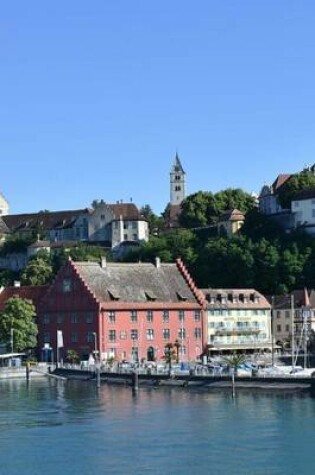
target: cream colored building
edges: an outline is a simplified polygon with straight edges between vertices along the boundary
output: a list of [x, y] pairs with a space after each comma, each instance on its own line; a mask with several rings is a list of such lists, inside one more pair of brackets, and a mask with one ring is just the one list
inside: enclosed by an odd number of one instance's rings
[[263, 295], [253, 289], [202, 289], [207, 303], [207, 319], [206, 326], [208, 348], [209, 352], [223, 352], [244, 351], [253, 352], [267, 350], [271, 350], [272, 346], [271, 339], [271, 305]]
[[244, 223], [245, 217], [243, 213], [236, 209], [232, 209], [234, 210], [229, 210], [221, 214], [219, 218], [217, 226], [219, 234], [229, 236], [229, 237], [238, 232]]

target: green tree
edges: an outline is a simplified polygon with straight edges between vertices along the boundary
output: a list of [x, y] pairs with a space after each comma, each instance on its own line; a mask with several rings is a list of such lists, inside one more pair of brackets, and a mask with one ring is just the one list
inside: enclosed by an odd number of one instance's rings
[[256, 205], [254, 197], [246, 192], [239, 188], [233, 189], [234, 188], [229, 188], [218, 192], [214, 195], [214, 199], [216, 212], [220, 214], [226, 210], [237, 209], [245, 214], [250, 210], [254, 209]]
[[140, 214], [148, 221], [149, 225], [149, 229], [151, 234], [158, 235], [161, 229], [163, 229], [164, 225], [164, 221], [163, 217], [159, 216], [156, 215], [153, 211], [149, 204], [147, 204], [140, 208]]
[[315, 175], [311, 172], [305, 169], [303, 172], [293, 175], [283, 184], [279, 190], [278, 194], [278, 198], [279, 202], [283, 208], [288, 209], [291, 207], [291, 202], [297, 192], [311, 188], [315, 188]]
[[280, 268], [279, 268], [281, 261], [281, 250], [280, 246], [263, 238], [254, 245], [253, 252], [253, 259], [254, 265], [253, 267], [255, 276], [254, 278], [253, 287], [257, 288], [264, 293], [275, 292], [279, 289], [280, 281]]
[[4, 310], [0, 314], [0, 334], [1, 342], [7, 344], [8, 349], [12, 349], [19, 352], [28, 349], [36, 347], [37, 342], [36, 337], [38, 332], [36, 323], [34, 321], [35, 313], [36, 315], [34, 304], [29, 300], [16, 297], [12, 297], [6, 301]]
[[249, 210], [246, 214], [245, 221], [240, 231], [241, 234], [245, 235], [255, 241], [265, 238], [273, 241], [276, 237], [280, 239], [285, 238], [285, 234], [283, 230], [278, 223], [260, 213], [256, 208], [254, 208]]
[[43, 255], [38, 255], [30, 260], [21, 275], [21, 281], [23, 285], [43, 285], [47, 284], [52, 280], [53, 276], [53, 267], [50, 261], [50, 258]]
[[255, 198], [251, 195], [239, 188], [235, 189], [229, 188], [228, 189], [220, 191], [214, 194], [210, 192], [206, 192], [200, 191], [187, 197], [181, 204], [182, 210], [179, 219], [179, 223], [184, 227], [191, 228], [195, 228], [214, 225], [217, 221], [219, 216], [225, 211], [233, 209], [237, 209], [246, 214], [247, 212], [255, 207]]
[[72, 349], [69, 349], [67, 350], [66, 359], [72, 364], [78, 363], [79, 359], [79, 356], [76, 350]]
[[103, 199], [99, 200], [98, 199], [94, 199], [91, 204], [92, 208], [95, 209], [99, 206], [106, 203], [105, 202]]
[[181, 226], [189, 228], [200, 227], [207, 226], [214, 223], [214, 217], [218, 214], [215, 210], [214, 197], [212, 193], [208, 192], [198, 191], [198, 192], [189, 196], [182, 202], [181, 206], [182, 210], [179, 218], [179, 222]]

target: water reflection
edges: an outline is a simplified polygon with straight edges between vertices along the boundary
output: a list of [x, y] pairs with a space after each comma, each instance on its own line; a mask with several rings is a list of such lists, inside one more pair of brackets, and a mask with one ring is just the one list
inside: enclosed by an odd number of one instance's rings
[[43, 380], [30, 381], [29, 387], [24, 381], [0, 381], [0, 428], [1, 460], [7, 468], [6, 475], [12, 475], [24, 473], [36, 475], [44, 471], [46, 475], [62, 472], [63, 475], [104, 473], [113, 474], [179, 474], [209, 473], [220, 474], [278, 474], [309, 473], [315, 436], [314, 432], [315, 401], [306, 395], [259, 393], [239, 393], [233, 402], [229, 393], [191, 391], [179, 388], [159, 388], [141, 389], [135, 393], [128, 387], [102, 385], [99, 390], [89, 382], [70, 382]]

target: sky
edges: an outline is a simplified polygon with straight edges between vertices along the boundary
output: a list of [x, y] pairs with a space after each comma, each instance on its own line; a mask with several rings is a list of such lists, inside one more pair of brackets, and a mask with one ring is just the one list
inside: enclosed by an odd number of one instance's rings
[[14, 0], [1, 3], [0, 16], [0, 190], [9, 202], [11, 214], [87, 208], [95, 198], [111, 203], [132, 201], [140, 207], [148, 203], [156, 214], [163, 212], [169, 200], [169, 173], [177, 151], [186, 174], [188, 195], [200, 190], [216, 192], [228, 188], [241, 188], [250, 193], [258, 193], [265, 183], [271, 184], [279, 173], [294, 173], [315, 162], [315, 2], [311, 0], [199, 0], [194, 2], [186, 0]]

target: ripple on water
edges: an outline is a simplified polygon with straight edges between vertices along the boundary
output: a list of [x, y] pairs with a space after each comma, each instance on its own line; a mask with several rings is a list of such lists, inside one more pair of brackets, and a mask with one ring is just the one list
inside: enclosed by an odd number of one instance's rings
[[6, 475], [37, 474], [53, 475], [57, 473], [86, 475], [98, 473], [119, 474], [171, 474], [178, 473], [182, 475], [199, 473], [228, 474], [308, 474], [313, 463], [312, 454], [315, 438], [314, 424], [315, 414], [315, 401], [308, 397], [242, 393], [233, 401], [228, 393], [214, 393], [162, 388], [158, 389], [141, 389], [135, 397], [130, 388], [102, 386], [98, 392], [93, 384], [49, 382], [45, 380], [27, 385], [23, 381], [7, 384], [0, 382], [0, 421], [1, 463], [6, 465]]

